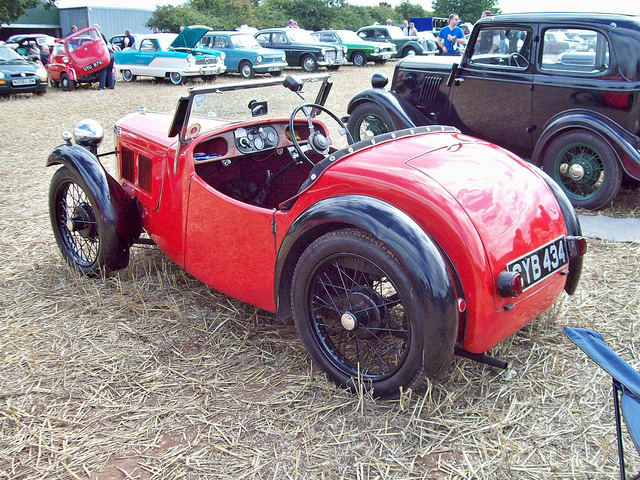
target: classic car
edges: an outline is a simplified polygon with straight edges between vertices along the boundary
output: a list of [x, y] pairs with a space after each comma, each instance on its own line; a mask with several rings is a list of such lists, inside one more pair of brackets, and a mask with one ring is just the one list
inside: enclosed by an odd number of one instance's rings
[[[124, 42], [125, 34], [119, 34], [113, 36], [109, 38], [109, 43], [113, 45], [114, 51], [118, 51], [123, 50], [128, 47], [124, 47]], [[144, 34], [131, 34], [135, 41], [134, 45], [139, 44], [140, 40], [144, 37]]]
[[366, 41], [384, 43], [382, 44], [390, 43], [396, 46], [396, 58], [414, 55], [433, 55], [437, 53], [438, 49], [437, 43], [433, 42], [422, 36], [406, 36], [400, 27], [389, 25], [372, 25], [363, 27], [356, 32], [359, 37]]
[[213, 50], [197, 48], [198, 41], [212, 28], [198, 25], [185, 27], [179, 34], [167, 33], [148, 34], [138, 37], [133, 48], [127, 48], [115, 53], [115, 67], [125, 82], [133, 82], [140, 76], [154, 77], [161, 82], [167, 76], [174, 85], [181, 85], [187, 78], [198, 77], [215, 80], [215, 76], [225, 72], [227, 67], [224, 65], [225, 53]]
[[[500, 361], [484, 353], [549, 308], [563, 291], [575, 292], [586, 246], [574, 208], [548, 176], [507, 151], [448, 127], [415, 127], [354, 143], [341, 119], [323, 105], [330, 91], [329, 73], [300, 77], [270, 78], [216, 86], [195, 87], [179, 100], [174, 113], [154, 113], [142, 108], [115, 122], [116, 151], [97, 154], [103, 128], [93, 120], [81, 121], [64, 144], [53, 149], [46, 165], [63, 165], [52, 176], [49, 197], [52, 228], [63, 257], [75, 269], [86, 274], [104, 274], [128, 265], [130, 248], [137, 242], [152, 243], [180, 266], [212, 288], [294, 322], [310, 357], [333, 382], [355, 389], [363, 388], [380, 397], [395, 397], [415, 383], [445, 372], [454, 353], [499, 366]], [[116, 155], [117, 173], [115, 179], [103, 167], [99, 159], [110, 153]]]
[[0, 95], [4, 96], [6, 95], [20, 93], [35, 93], [38, 95], [42, 95], [46, 93], [47, 83], [47, 72], [40, 64], [27, 61], [14, 50], [6, 45], [0, 45]]
[[199, 41], [199, 48], [206, 49], [214, 49], [225, 53], [225, 65], [227, 69], [227, 73], [231, 72], [240, 73], [243, 78], [254, 78], [256, 73], [277, 76], [281, 75], [284, 68], [288, 66], [285, 51], [261, 47], [251, 34], [234, 31], [217, 31], [208, 33]]
[[356, 66], [364, 66], [367, 62], [372, 61], [378, 64], [383, 64], [389, 59], [396, 56], [395, 46], [391, 43], [371, 42], [365, 41], [354, 32], [350, 30], [323, 30], [312, 33], [312, 37], [317, 41], [327, 43], [334, 43], [346, 47], [346, 58]]
[[99, 30], [95, 27], [89, 27], [78, 31], [62, 39], [57, 39], [52, 49], [46, 68], [51, 86], [55, 87], [60, 86], [63, 91], [72, 91], [78, 83], [90, 84], [98, 81], [98, 72], [110, 63], [110, 55], [106, 44]]
[[[596, 210], [613, 202], [624, 175], [640, 181], [640, 21], [638, 17], [608, 14], [583, 14], [537, 13], [501, 15], [482, 19], [476, 24], [464, 55], [460, 57], [407, 58], [397, 62], [390, 91], [384, 90], [387, 80], [378, 75], [371, 81], [374, 88], [357, 94], [348, 105], [349, 127], [357, 141], [364, 136], [419, 125], [445, 124], [455, 126], [465, 133], [497, 143], [540, 166], [558, 182], [574, 205]], [[568, 29], [580, 36], [597, 38], [593, 52], [568, 51], [558, 54], [556, 34]], [[555, 45], [547, 49], [548, 41]]]
[[311, 73], [317, 71], [318, 67], [324, 66], [330, 70], [337, 70], [346, 60], [346, 47], [317, 42], [307, 30], [288, 28], [275, 28], [258, 31], [254, 37], [262, 47], [286, 51], [286, 60], [289, 66], [301, 66], [304, 72]]

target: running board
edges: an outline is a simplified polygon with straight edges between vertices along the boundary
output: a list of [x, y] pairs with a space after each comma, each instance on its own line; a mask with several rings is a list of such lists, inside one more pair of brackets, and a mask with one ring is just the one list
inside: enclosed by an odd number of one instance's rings
[[475, 361], [481, 363], [498, 368], [503, 369], [508, 369], [508, 362], [498, 359], [489, 356], [483, 353], [481, 354], [473, 353], [457, 346], [454, 351], [455, 355], [467, 358]]

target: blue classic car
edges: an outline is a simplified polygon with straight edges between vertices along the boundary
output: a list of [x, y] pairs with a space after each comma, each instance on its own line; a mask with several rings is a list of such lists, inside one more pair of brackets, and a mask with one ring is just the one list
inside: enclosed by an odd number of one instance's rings
[[136, 40], [134, 47], [115, 53], [115, 69], [122, 74], [122, 78], [127, 82], [135, 81], [137, 76], [150, 76], [162, 80], [168, 76], [172, 83], [177, 85], [183, 83], [184, 77], [194, 77], [199, 76], [205, 78], [225, 72], [226, 68], [224, 64], [225, 53], [208, 49], [199, 49], [195, 47], [200, 40], [211, 28], [204, 26], [186, 26], [180, 34], [162, 33], [145, 35]]
[[274, 76], [279, 76], [287, 65], [285, 51], [262, 48], [251, 34], [233, 31], [217, 31], [209, 32], [203, 36], [199, 43], [199, 48], [208, 49], [214, 49], [225, 53], [225, 64], [228, 72], [240, 73], [243, 78], [254, 78], [255, 74], [270, 74]]

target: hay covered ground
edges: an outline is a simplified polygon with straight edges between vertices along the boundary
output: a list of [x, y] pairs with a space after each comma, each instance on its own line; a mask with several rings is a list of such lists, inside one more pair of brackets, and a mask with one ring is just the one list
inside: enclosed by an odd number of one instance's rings
[[[274, 316], [211, 290], [181, 270], [155, 248], [134, 247], [129, 268], [104, 280], [78, 276], [63, 264], [49, 224], [47, 197], [52, 170], [43, 167], [49, 151], [61, 142], [60, 132], [86, 117], [96, 118], [106, 129], [105, 149], [114, 144], [111, 127], [116, 119], [143, 105], [152, 110], [171, 110], [186, 88], [145, 82], [118, 84], [115, 91], [80, 90], [68, 93], [52, 88], [43, 98], [0, 99], [0, 153], [0, 309], [0, 479], [414, 479], [570, 479], [615, 478], [618, 466], [609, 378], [564, 338], [563, 325], [597, 329], [624, 358], [640, 368], [638, 336], [640, 325], [640, 245], [591, 241], [580, 288], [574, 297], [562, 296], [552, 310], [497, 347], [492, 354], [511, 363], [505, 372], [456, 357], [449, 377], [430, 384], [424, 394], [408, 393], [397, 401], [385, 402], [340, 391], [312, 367], [292, 325], [278, 322]], [[331, 107], [342, 116], [352, 95], [366, 87], [375, 67], [341, 69], [334, 77]], [[640, 217], [638, 188], [624, 188], [610, 214]], [[627, 443], [636, 471], [640, 465]], [[391, 75], [393, 63], [383, 69]]]

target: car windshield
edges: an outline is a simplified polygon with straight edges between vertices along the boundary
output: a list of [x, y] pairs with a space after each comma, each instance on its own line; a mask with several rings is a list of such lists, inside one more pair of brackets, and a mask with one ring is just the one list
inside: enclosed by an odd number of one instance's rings
[[95, 29], [91, 29], [79, 35], [75, 35], [68, 38], [66, 42], [67, 44], [67, 48], [72, 51], [80, 47], [88, 44], [102, 39], [99, 32]]
[[230, 37], [231, 43], [234, 48], [261, 48], [257, 41], [253, 36], [246, 34], [240, 35], [234, 35]]
[[342, 42], [361, 43], [364, 41], [354, 32], [349, 30], [340, 30], [339, 33], [340, 38]]
[[25, 60], [19, 54], [9, 47], [5, 46], [0, 46], [0, 62], [7, 62], [17, 60]]
[[287, 34], [288, 38], [293, 42], [306, 43], [316, 43], [316, 42], [311, 35], [309, 31], [298, 29], [288, 29]]
[[[324, 104], [322, 97], [329, 83], [330, 74], [315, 74], [305, 76], [264, 79], [214, 86], [191, 88], [189, 97], [183, 97], [180, 101], [174, 121], [174, 128], [186, 125], [182, 130], [180, 139], [194, 138], [217, 127], [221, 121], [226, 123], [230, 120], [255, 121], [261, 118], [267, 119], [280, 118], [288, 119], [296, 107], [304, 103], [317, 103]], [[316, 117], [321, 121], [329, 122], [328, 115], [324, 113]], [[295, 86], [303, 84], [302, 89], [296, 95]], [[285, 83], [294, 86], [290, 88], [284, 87]], [[300, 112], [295, 118], [304, 118]]]
[[177, 34], [168, 34], [157, 35], [157, 39], [161, 49], [164, 50], [169, 50], [169, 48], [177, 36]]

